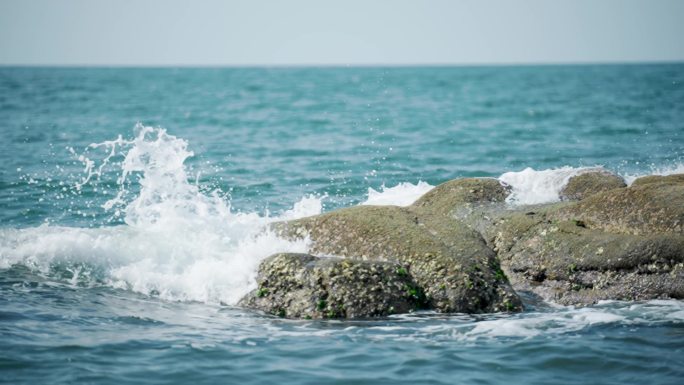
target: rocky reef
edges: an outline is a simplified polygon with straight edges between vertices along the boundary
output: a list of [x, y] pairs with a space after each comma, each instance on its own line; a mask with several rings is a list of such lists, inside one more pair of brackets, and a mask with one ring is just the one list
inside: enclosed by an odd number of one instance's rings
[[356, 206], [306, 218], [273, 224], [273, 229], [283, 237], [291, 239], [311, 238], [310, 254], [277, 254], [261, 262], [257, 278], [258, 288], [243, 298], [239, 305], [281, 316], [296, 318], [368, 318], [423, 309], [463, 313], [514, 312], [524, 309], [519, 293], [563, 304], [586, 305], [605, 299], [634, 300], [661, 298], [684, 298], [684, 175], [651, 176], [638, 179], [628, 188], [622, 178], [601, 170], [572, 177], [560, 193], [561, 202], [546, 205], [515, 207], [505, 203], [511, 188], [492, 178], [468, 178], [449, 181], [434, 188], [408, 207], [386, 206]]
[[508, 213], [501, 216], [492, 227], [489, 240], [496, 251], [502, 266], [517, 291], [531, 291], [545, 300], [568, 305], [587, 305], [602, 300], [642, 300], [658, 298], [684, 298], [684, 175], [675, 175], [664, 177], [649, 177], [638, 179], [629, 187], [603, 190], [600, 183], [596, 192], [579, 201], [567, 204], [563, 203]]

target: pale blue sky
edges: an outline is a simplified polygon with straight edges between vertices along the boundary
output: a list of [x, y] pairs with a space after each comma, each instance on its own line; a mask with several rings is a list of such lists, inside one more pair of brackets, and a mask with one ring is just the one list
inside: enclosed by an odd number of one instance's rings
[[471, 64], [684, 61], [684, 0], [483, 0], [461, 1], [345, 0], [341, 1], [309, 0], [280, 1], [274, 0], [225, 1], [211, 0], [182, 1], [174, 0], [0, 0], [0, 64], [59, 65], [276, 65]]

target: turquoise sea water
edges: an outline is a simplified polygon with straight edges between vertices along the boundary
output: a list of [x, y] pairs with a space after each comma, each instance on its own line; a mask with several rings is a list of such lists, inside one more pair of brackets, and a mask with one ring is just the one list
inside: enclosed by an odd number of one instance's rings
[[621, 384], [626, 383], [681, 384], [684, 374], [684, 301], [605, 302], [582, 310], [528, 301], [525, 313], [474, 316], [421, 313], [376, 320], [342, 321], [288, 321], [240, 309], [234, 303], [254, 286], [254, 272], [259, 260], [276, 251], [305, 251], [307, 246], [284, 241], [262, 231], [270, 221], [297, 217], [366, 202], [374, 194], [393, 204], [408, 199], [434, 185], [457, 177], [513, 175], [525, 197], [546, 197], [566, 174], [581, 167], [604, 166], [630, 179], [642, 174], [684, 172], [684, 64], [658, 65], [413, 68], [250, 68], [216, 69], [0, 68], [0, 355], [0, 382], [13, 383], [341, 383]]

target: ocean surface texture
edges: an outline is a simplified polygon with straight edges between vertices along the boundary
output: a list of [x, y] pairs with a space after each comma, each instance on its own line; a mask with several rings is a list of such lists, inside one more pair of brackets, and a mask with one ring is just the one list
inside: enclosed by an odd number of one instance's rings
[[288, 320], [240, 309], [234, 304], [255, 286], [255, 272], [260, 260], [277, 251], [307, 251], [307, 241], [287, 242], [264, 230], [267, 224], [359, 204], [408, 204], [437, 184], [458, 177], [483, 176], [500, 178], [514, 187], [508, 205], [554, 202], [566, 180], [586, 167], [604, 166], [631, 181], [643, 174], [684, 172], [684, 64], [638, 65], [448, 68], [248, 68], [212, 69], [0, 68], [0, 383], [15, 384], [189, 384], [682, 384], [684, 380], [684, 301], [604, 302], [583, 309], [527, 301], [525, 313], [468, 315], [421, 312], [382, 319], [345, 321]]

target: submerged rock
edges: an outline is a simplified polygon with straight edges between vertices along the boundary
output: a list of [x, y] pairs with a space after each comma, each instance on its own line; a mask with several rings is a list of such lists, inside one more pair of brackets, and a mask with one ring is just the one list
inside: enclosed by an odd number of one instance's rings
[[626, 183], [621, 177], [604, 170], [596, 171], [588, 172], [572, 177], [561, 191], [559, 195], [561, 200], [581, 200], [589, 196], [597, 193], [614, 189], [626, 187]]
[[316, 257], [311, 255], [282, 253], [271, 256], [260, 265], [257, 278], [258, 288], [240, 301], [240, 305], [283, 317], [296, 318], [368, 318], [412, 311], [425, 307], [425, 297], [409, 275], [406, 267], [398, 263], [374, 261], [366, 261], [338, 258]]

